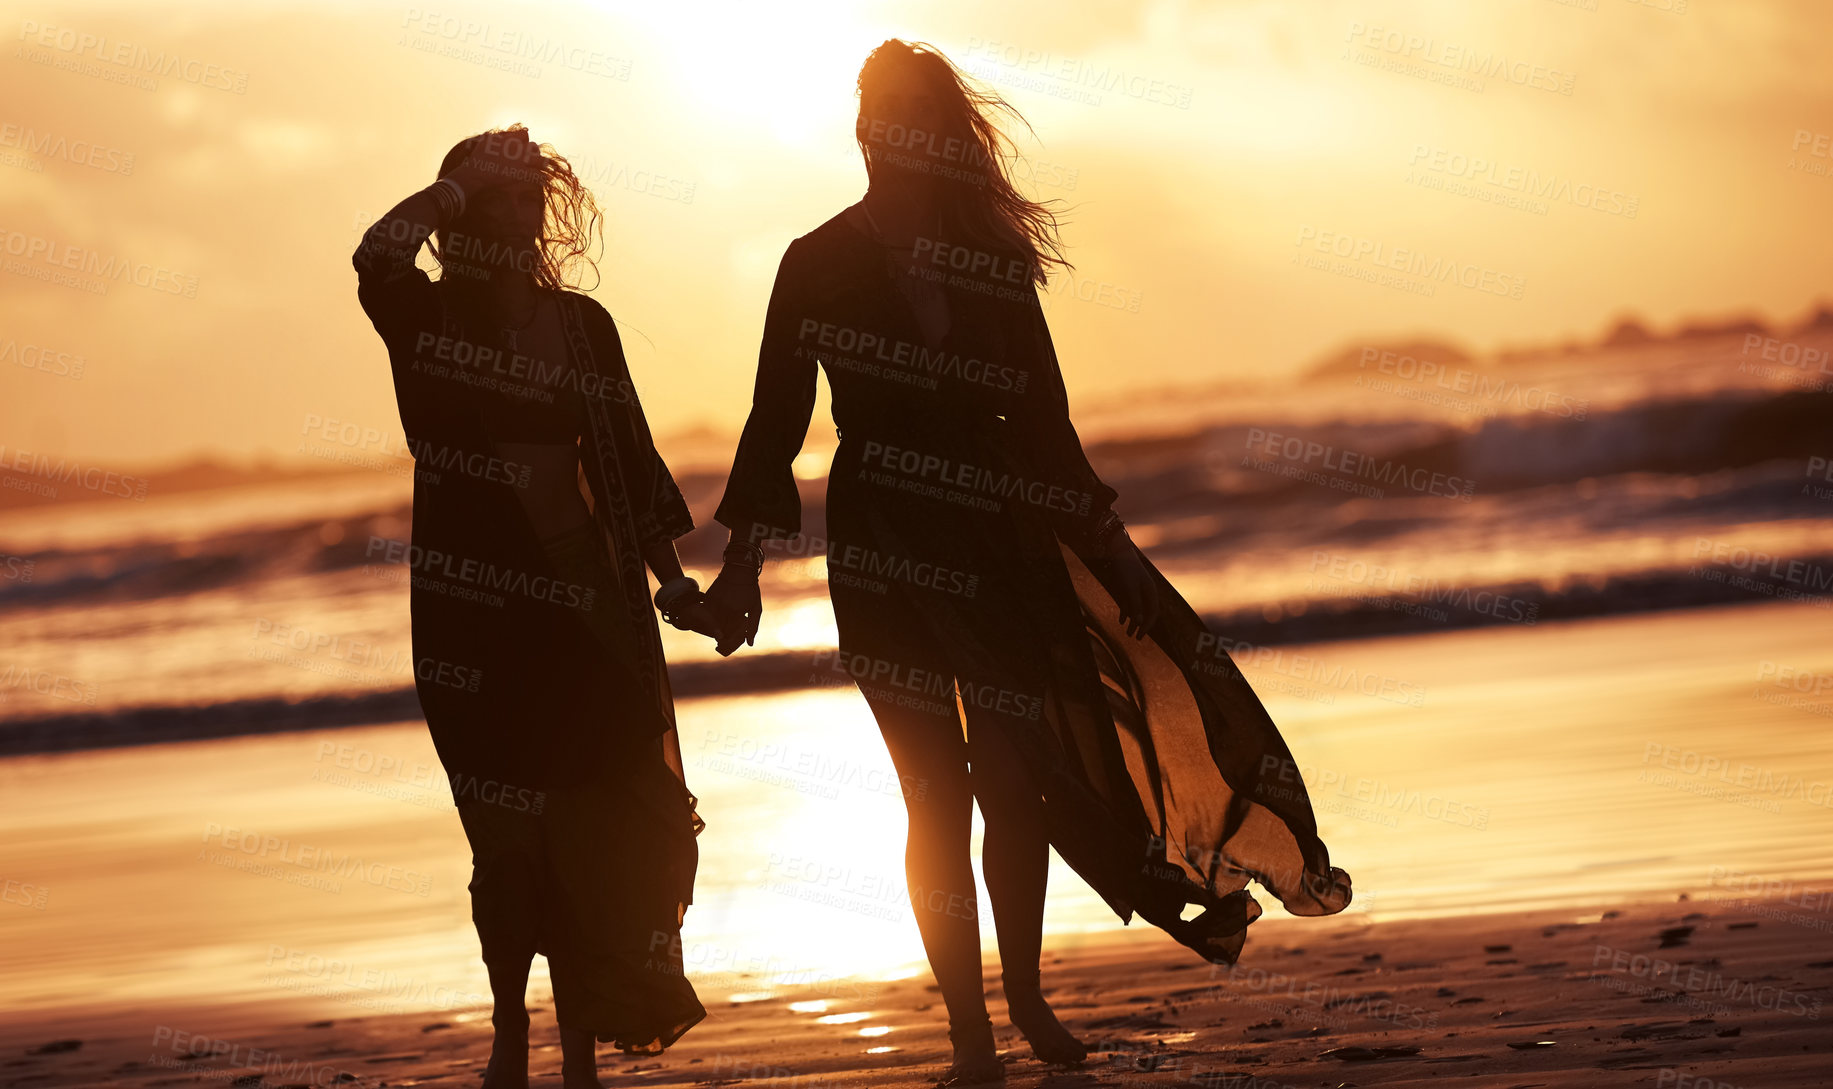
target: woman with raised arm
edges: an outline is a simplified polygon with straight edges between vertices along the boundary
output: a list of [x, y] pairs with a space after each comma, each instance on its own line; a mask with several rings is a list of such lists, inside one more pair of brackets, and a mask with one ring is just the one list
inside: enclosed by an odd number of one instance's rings
[[[650, 437], [610, 314], [565, 280], [597, 228], [598, 209], [565, 160], [517, 126], [464, 139], [445, 156], [435, 183], [400, 202], [367, 231], [354, 256], [360, 302], [387, 347], [402, 424], [416, 465], [411, 543], [371, 538], [369, 555], [408, 566], [417, 693], [473, 854], [472, 905], [494, 1001], [494, 1044], [483, 1082], [488, 1088], [528, 1085], [527, 977], [537, 951], [548, 958], [562, 1049], [564, 1086], [597, 1087], [595, 1040], [642, 1054], [658, 1053], [706, 1015], [682, 971], [678, 931], [692, 895], [700, 822], [682, 774], [673, 708], [644, 566], [661, 583], [653, 602], [674, 625], [717, 636], [712, 614], [678, 562], [673, 541], [693, 528], [687, 507]], [[437, 281], [415, 266], [425, 242], [440, 268]]]
[[994, 118], [1005, 102], [975, 88], [933, 47], [890, 39], [872, 52], [859, 74], [857, 135], [869, 181], [864, 198], [788, 246], [767, 311], [753, 402], [716, 519], [732, 531], [723, 569], [708, 595], [725, 631], [722, 653], [756, 636], [763, 541], [799, 532], [800, 506], [793, 465], [810, 421], [818, 367], [826, 372], [840, 441], [828, 478], [826, 564], [840, 642], [834, 668], [858, 680], [905, 788], [909, 898], [948, 1013], [954, 1056], [943, 1083], [962, 1086], [1004, 1078], [982, 990], [979, 931], [969, 847], [972, 803], [985, 817], [982, 865], [993, 914], [1007, 1013], [1042, 1062], [1080, 1063], [1087, 1050], [1057, 1019], [1044, 997], [1038, 966], [1049, 847], [1053, 847], [1126, 921], [1136, 912], [1212, 962], [1232, 964], [1259, 909], [1245, 887], [1252, 878], [1298, 915], [1330, 915], [1350, 903], [1349, 875], [1332, 866], [1284, 741], [1220, 643], [1129, 539], [1068, 418], [1066, 392], [1036, 290], [1061, 261], [1051, 211], [1019, 194], [1006, 176], [1009, 147]]

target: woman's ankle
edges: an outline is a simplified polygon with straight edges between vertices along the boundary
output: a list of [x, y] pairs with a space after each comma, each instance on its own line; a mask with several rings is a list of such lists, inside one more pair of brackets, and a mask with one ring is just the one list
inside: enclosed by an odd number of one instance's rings
[[1042, 1001], [1041, 979], [1038, 973], [1034, 971], [1014, 977], [1002, 974], [1002, 991], [1008, 1002]]
[[592, 1031], [572, 1029], [562, 1026], [560, 1032], [563, 1066], [595, 1067], [597, 1039]]
[[977, 1018], [961, 1019], [950, 1018], [948, 1033], [951, 1043], [958, 1053], [970, 1050], [983, 1051], [997, 1050], [991, 1018], [984, 1013]]

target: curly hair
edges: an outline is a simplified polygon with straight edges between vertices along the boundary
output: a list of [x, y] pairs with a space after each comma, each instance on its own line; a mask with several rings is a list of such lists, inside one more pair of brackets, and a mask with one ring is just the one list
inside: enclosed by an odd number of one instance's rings
[[[940, 180], [943, 210], [968, 239], [1016, 251], [1025, 262], [1034, 284], [1045, 285], [1051, 267], [1072, 268], [1062, 252], [1058, 218], [1048, 202], [1033, 201], [1021, 194], [1011, 178], [1011, 164], [1021, 156], [997, 119], [1001, 113], [1031, 131], [1021, 114], [998, 94], [978, 87], [934, 45], [889, 38], [871, 51], [859, 72], [856, 88], [862, 107], [857, 137], [870, 179], [880, 157], [898, 160], [898, 165], [928, 173]], [[865, 137], [869, 122], [863, 111], [867, 94], [878, 80], [895, 70], [912, 71], [937, 100], [945, 116], [942, 133], [911, 133], [906, 138], [913, 150], [905, 153], [871, 145]], [[941, 136], [945, 151], [939, 155], [925, 136]]]
[[[572, 278], [581, 265], [592, 269], [595, 279], [599, 276], [596, 263], [590, 254], [595, 238], [602, 249], [602, 215], [590, 191], [582, 183], [567, 160], [551, 144], [537, 144], [543, 193], [543, 221], [536, 244], [534, 268], [529, 269], [539, 286], [560, 290], [579, 286]], [[511, 134], [527, 137], [527, 127], [519, 123], [487, 131], [461, 140], [444, 156], [437, 175], [442, 179], [459, 167], [485, 139], [495, 136]], [[442, 242], [436, 235], [430, 247], [443, 273], [450, 271]]]

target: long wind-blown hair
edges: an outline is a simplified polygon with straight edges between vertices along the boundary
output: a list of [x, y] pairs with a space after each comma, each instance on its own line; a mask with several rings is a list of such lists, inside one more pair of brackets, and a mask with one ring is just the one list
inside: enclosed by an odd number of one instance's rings
[[[927, 173], [935, 177], [945, 226], [960, 233], [962, 241], [1011, 252], [1026, 264], [1036, 285], [1045, 284], [1051, 267], [1071, 268], [1061, 249], [1057, 214], [1046, 203], [1022, 195], [1011, 179], [1011, 166], [1020, 155], [1000, 123], [1002, 115], [1030, 130], [1022, 115], [997, 93], [978, 87], [934, 45], [889, 38], [870, 52], [856, 81], [861, 107], [857, 136], [868, 174], [891, 167]], [[871, 120], [863, 113], [867, 99], [893, 71], [914, 76], [940, 106], [943, 117], [937, 134], [868, 132]]]
[[[590, 253], [595, 239], [602, 245], [602, 215], [590, 191], [582, 183], [567, 160], [551, 144], [537, 144], [544, 207], [542, 223], [533, 253], [516, 257], [519, 264], [527, 264], [538, 286], [559, 290], [578, 286], [573, 277], [581, 267], [591, 268], [596, 279], [597, 265]], [[517, 124], [487, 131], [461, 140], [444, 156], [437, 175], [441, 179], [457, 169], [483, 141], [493, 136], [516, 135], [526, 138], [527, 127]], [[430, 247], [443, 273], [451, 273], [444, 240], [436, 234]]]

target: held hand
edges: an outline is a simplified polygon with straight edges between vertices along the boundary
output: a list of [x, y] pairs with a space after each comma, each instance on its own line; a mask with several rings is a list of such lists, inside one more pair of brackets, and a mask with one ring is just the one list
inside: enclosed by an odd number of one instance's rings
[[718, 616], [703, 598], [701, 601], [678, 610], [671, 619], [671, 624], [679, 630], [692, 631], [712, 638], [717, 643], [723, 641]]
[[754, 645], [762, 610], [757, 571], [727, 563], [706, 593], [706, 604], [714, 614], [719, 630], [717, 650], [720, 655], [729, 656], [742, 644]]
[[1112, 564], [1117, 583], [1116, 603], [1119, 607], [1122, 622], [1128, 633], [1136, 639], [1143, 639], [1147, 631], [1157, 620], [1160, 608], [1157, 583], [1146, 567], [1142, 555], [1129, 539], [1122, 539], [1114, 550]]

